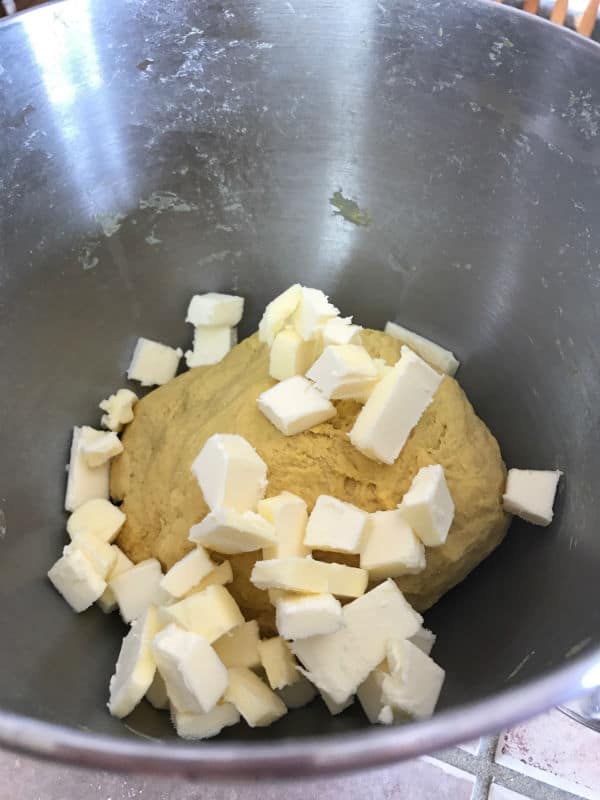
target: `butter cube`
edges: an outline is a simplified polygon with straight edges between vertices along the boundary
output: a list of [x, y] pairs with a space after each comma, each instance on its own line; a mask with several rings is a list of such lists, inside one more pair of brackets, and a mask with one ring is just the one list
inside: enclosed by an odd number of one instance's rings
[[334, 633], [295, 641], [291, 645], [292, 651], [304, 667], [306, 676], [322, 692], [327, 692], [336, 703], [343, 703], [354, 694], [369, 674], [386, 656], [386, 648], [389, 638], [410, 638], [422, 625], [422, 616], [412, 609], [394, 582], [388, 579], [361, 597], [347, 604], [342, 610], [345, 626]]
[[67, 522], [67, 532], [72, 540], [78, 533], [89, 533], [106, 542], [114, 542], [127, 516], [117, 507], [104, 498], [97, 498], [88, 501], [77, 508], [70, 516]]
[[133, 567], [111, 578], [108, 584], [118, 604], [121, 616], [126, 623], [130, 623], [141, 615], [156, 599], [162, 577], [161, 564], [155, 559], [148, 559], [138, 563]]
[[225, 701], [233, 704], [250, 727], [266, 727], [287, 713], [287, 708], [282, 700], [252, 671], [243, 667], [234, 667], [229, 670], [229, 684], [224, 695]]
[[421, 468], [413, 480], [399, 507], [401, 513], [416, 534], [426, 546], [432, 547], [443, 545], [447, 538], [454, 516], [454, 504], [447, 485], [443, 468], [438, 464]]
[[194, 295], [189, 304], [185, 321], [195, 326], [224, 326], [233, 327], [238, 325], [242, 317], [244, 306], [244, 298], [239, 296], [211, 292], [200, 295]]
[[333, 317], [327, 320], [323, 326], [321, 332], [323, 346], [334, 345], [360, 345], [362, 327], [358, 325], [352, 324], [352, 318]]
[[294, 284], [268, 304], [258, 327], [259, 340], [271, 347], [277, 334], [284, 329], [299, 305], [302, 295], [302, 287], [298, 284]]
[[251, 511], [238, 512], [227, 508], [222, 507], [207, 514], [202, 521], [190, 528], [189, 540], [224, 554], [231, 554], [254, 551], [266, 546], [272, 545], [276, 542], [273, 527], [263, 517]]
[[339, 315], [339, 310], [329, 302], [327, 297], [322, 291], [311, 288], [302, 287], [300, 300], [297, 308], [293, 316], [293, 324], [298, 334], [306, 341], [316, 337], [324, 323], [331, 318]]
[[454, 376], [459, 366], [459, 362], [452, 353], [439, 345], [393, 322], [388, 322], [385, 327], [385, 333], [400, 340], [418, 355], [425, 360], [435, 369], [451, 376]]
[[425, 719], [432, 715], [438, 700], [446, 673], [426, 654], [410, 641], [390, 639], [387, 646], [387, 659], [389, 674], [384, 676], [382, 683], [382, 693], [385, 703], [390, 706], [393, 712], [407, 714], [416, 719]]
[[237, 342], [237, 334], [235, 328], [224, 326], [217, 326], [211, 327], [198, 325], [195, 329], [193, 345], [192, 349], [185, 352], [186, 363], [189, 368], [212, 365], [221, 362]]
[[137, 395], [129, 389], [119, 389], [116, 393], [101, 401], [99, 405], [100, 409], [106, 412], [101, 418], [101, 425], [106, 428], [119, 433], [124, 426], [133, 420], [134, 416], [133, 408], [138, 399]]
[[308, 548], [356, 554], [360, 552], [364, 531], [368, 518], [368, 513], [349, 503], [344, 502], [328, 495], [321, 495], [317, 499], [308, 521], [304, 543]]
[[257, 512], [273, 525], [276, 542], [273, 546], [263, 548], [263, 556], [265, 560], [277, 558], [296, 557], [304, 557], [310, 553], [310, 549], [304, 545], [304, 539], [308, 517], [306, 504], [300, 497], [288, 492], [282, 492], [281, 494], [258, 502]]
[[170, 707], [170, 703], [165, 684], [163, 678], [156, 669], [153, 680], [145, 695], [145, 697], [152, 706], [158, 710], [168, 710]]
[[123, 452], [123, 446], [119, 438], [115, 432], [94, 431], [95, 436], [83, 440], [81, 446], [81, 451], [87, 466], [92, 468], [101, 466], [107, 462], [112, 458]]
[[340, 564], [316, 561], [311, 558], [291, 557], [287, 558], [256, 561], [251, 574], [251, 581], [258, 589], [280, 589], [292, 592], [315, 594], [324, 594], [329, 593], [345, 597], [358, 597], [364, 593], [368, 580], [368, 573], [364, 570]]
[[[107, 576], [107, 583], [115, 577], [125, 572], [134, 567], [134, 564], [117, 545], [112, 544], [111, 547], [115, 555], [114, 563]], [[104, 613], [110, 613], [116, 609], [118, 605], [115, 595], [108, 584], [102, 595], [98, 600], [98, 604]]]
[[271, 605], [276, 606], [277, 602], [281, 599], [288, 596], [296, 596], [294, 592], [289, 592], [282, 589], [269, 588], [266, 590], [268, 595], [269, 601]]
[[102, 594], [106, 587], [106, 583], [98, 574], [93, 565], [81, 550], [65, 547], [62, 556], [51, 568], [48, 573], [48, 577], [56, 589], [76, 612], [82, 612], [92, 605]]
[[388, 464], [394, 463], [413, 429], [417, 424], [424, 412], [431, 403], [442, 379], [441, 375], [433, 370], [428, 364], [403, 345], [400, 359], [390, 372], [379, 381], [358, 416], [350, 433], [350, 439], [353, 445], [369, 458]]
[[381, 723], [386, 724], [393, 722], [393, 714], [383, 697], [383, 682], [387, 674], [387, 666], [384, 661], [383, 666], [381, 665], [373, 670], [359, 687], [357, 691], [357, 697], [369, 721], [373, 724]]
[[508, 473], [506, 487], [503, 497], [504, 511], [515, 514], [526, 521], [536, 525], [547, 526], [553, 521], [553, 506], [558, 483], [562, 472], [558, 470], [552, 471], [510, 469]]
[[237, 724], [240, 720], [239, 713], [233, 704], [223, 702], [216, 705], [208, 712], [204, 714], [181, 712], [174, 709], [172, 713], [172, 721], [179, 737], [189, 740], [200, 740], [216, 736], [226, 727]]
[[381, 380], [384, 377], [392, 371], [393, 367], [387, 364], [387, 363], [384, 359], [377, 358], [372, 361], [377, 369], [378, 376], [376, 381], [365, 387], [365, 390], [361, 393], [356, 393], [353, 399], [358, 402], [364, 405], [372, 394], [375, 387]]
[[360, 566], [368, 571], [371, 580], [378, 580], [389, 577], [393, 578], [408, 574], [415, 574], [422, 571], [426, 565], [424, 544], [415, 535], [399, 510], [373, 512], [369, 515], [360, 556]]
[[260, 641], [258, 647], [260, 661], [265, 671], [271, 689], [280, 689], [295, 682], [298, 676], [296, 661], [287, 644], [280, 636]]
[[249, 442], [241, 436], [234, 434], [214, 434], [207, 440], [191, 466], [191, 470], [198, 482], [205, 500], [211, 511], [224, 507], [240, 512], [255, 510], [258, 502], [263, 498], [267, 485], [267, 466]]
[[71, 543], [65, 547], [63, 553], [75, 549], [82, 551], [93, 566], [97, 573], [102, 579], [106, 579], [114, 565], [116, 560], [116, 553], [113, 549], [110, 544], [88, 532], [83, 532], [75, 535]]
[[193, 588], [216, 567], [206, 551], [201, 546], [197, 546], [172, 566], [160, 581], [160, 588], [174, 598], [180, 598], [187, 594]]
[[297, 680], [293, 683], [278, 690], [277, 691], [278, 696], [282, 699], [288, 709], [296, 709], [304, 706], [311, 702], [316, 696], [318, 692], [314, 686], [302, 675], [297, 670]]
[[212, 710], [227, 688], [228, 682], [227, 670], [205, 638], [192, 632], [179, 629], [176, 625], [169, 625], [155, 635], [152, 644], [152, 651], [158, 668], [164, 680], [171, 702], [178, 711], [192, 713], [205, 713]]
[[277, 601], [276, 606], [276, 627], [281, 637], [291, 640], [302, 639], [313, 636], [332, 633], [340, 629], [343, 625], [342, 607], [339, 601], [331, 594], [323, 594], [305, 595], [289, 594]]
[[350, 696], [342, 702], [336, 702], [326, 691], [319, 691], [320, 695], [328, 710], [331, 715], [335, 716], [340, 714], [354, 703], [354, 695]]
[[237, 626], [217, 639], [213, 646], [217, 654], [226, 667], [232, 667], [239, 666], [251, 668], [259, 667], [261, 663], [259, 652], [259, 628], [256, 620], [251, 620]]
[[189, 595], [202, 591], [209, 586], [214, 585], [224, 585], [233, 582], [233, 572], [229, 561], [225, 561], [216, 567], [191, 590], [188, 594]]
[[176, 603], [159, 609], [159, 616], [162, 622], [167, 624], [174, 623], [189, 631], [200, 635], [211, 644], [233, 628], [244, 623], [244, 619], [238, 606], [231, 594], [221, 585], [211, 585], [201, 592], [192, 594]]
[[82, 449], [83, 444], [93, 438], [100, 432], [86, 426], [73, 428], [73, 432], [65, 500], [65, 510], [72, 512], [89, 500], [98, 498], [109, 499], [109, 464], [105, 463], [101, 466], [92, 468], [86, 463]]
[[174, 378], [182, 355], [181, 349], [175, 349], [157, 342], [140, 337], [137, 341], [127, 375], [128, 379], [140, 382], [142, 386], [162, 385]]
[[129, 631], [123, 640], [116, 666], [115, 672], [111, 679], [109, 688], [110, 694], [108, 706], [112, 715], [121, 718], [129, 715], [142, 699], [152, 684], [155, 675], [156, 665], [151, 649], [151, 643], [158, 630], [158, 626], [155, 609], [150, 606], [141, 617], [134, 621]]
[[432, 649], [435, 643], [437, 637], [429, 629], [421, 627], [409, 640], [423, 652], [427, 655], [430, 655]]
[[296, 375], [304, 375], [314, 361], [316, 354], [315, 341], [304, 341], [294, 329], [286, 328], [279, 332], [275, 337], [270, 351], [269, 374], [273, 379], [281, 381]]
[[368, 575], [367, 571], [361, 568], [351, 567], [342, 564], [330, 563], [325, 569], [327, 576], [327, 592], [339, 597], [346, 598], [357, 598], [364, 594], [368, 583]]
[[321, 355], [307, 372], [306, 377], [313, 381], [323, 396], [329, 399], [352, 399], [363, 396], [366, 391], [372, 388], [379, 379], [379, 373], [377, 368], [366, 349], [359, 345], [330, 345], [326, 347]]
[[294, 435], [311, 428], [335, 416], [336, 409], [318, 390], [310, 381], [301, 376], [294, 376], [279, 383], [262, 393], [257, 400], [259, 409], [276, 428], [286, 436]]

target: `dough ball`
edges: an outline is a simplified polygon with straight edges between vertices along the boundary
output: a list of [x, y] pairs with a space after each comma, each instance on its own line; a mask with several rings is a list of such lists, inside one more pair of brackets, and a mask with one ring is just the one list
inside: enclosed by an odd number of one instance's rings
[[[445, 376], [433, 401], [417, 425], [394, 465], [379, 465], [353, 448], [347, 436], [361, 407], [354, 401], [339, 401], [335, 418], [297, 436], [285, 437], [258, 411], [256, 397], [274, 383], [268, 376], [268, 350], [254, 335], [237, 345], [220, 364], [193, 369], [149, 394], [137, 404], [135, 418], [123, 435], [124, 453], [112, 463], [111, 492], [115, 500], [122, 500], [127, 519], [117, 542], [133, 561], [157, 557], [166, 570], [194, 546], [187, 539], [190, 526], [201, 520], [208, 510], [189, 466], [213, 433], [238, 433], [252, 444], [268, 466], [268, 497], [286, 490], [301, 496], [311, 509], [318, 495], [329, 494], [371, 511], [395, 509], [420, 467], [441, 463], [457, 510], [446, 544], [426, 550], [427, 566], [421, 574], [397, 578], [398, 585], [418, 611], [427, 609], [462, 579], [502, 541], [510, 518], [503, 512], [501, 499], [506, 472], [496, 440], [476, 414], [456, 380]], [[247, 618], [258, 618], [264, 632], [272, 632], [273, 612], [266, 593], [256, 589], [248, 580], [254, 561], [262, 555], [258, 552], [231, 557], [235, 577], [230, 589]], [[400, 342], [380, 332], [366, 330], [362, 341], [371, 355], [394, 363], [399, 358]], [[328, 553], [321, 556], [330, 560], [356, 564], [358, 558]]]

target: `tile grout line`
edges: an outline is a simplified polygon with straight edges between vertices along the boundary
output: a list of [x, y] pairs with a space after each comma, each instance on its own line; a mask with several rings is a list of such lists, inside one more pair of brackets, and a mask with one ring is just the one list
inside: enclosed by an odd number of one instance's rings
[[576, 795], [526, 775], [509, 767], [496, 763], [495, 756], [500, 736], [481, 737], [479, 750], [477, 755], [473, 755], [459, 748], [452, 748], [436, 753], [433, 757], [475, 777], [471, 800], [487, 800], [490, 788], [493, 783], [521, 794], [530, 800], [581, 800], [581, 795]]

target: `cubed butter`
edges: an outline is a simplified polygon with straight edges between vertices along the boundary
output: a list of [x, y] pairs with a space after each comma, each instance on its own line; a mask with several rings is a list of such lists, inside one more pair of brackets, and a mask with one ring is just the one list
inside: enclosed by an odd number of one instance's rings
[[293, 324], [298, 334], [306, 341], [315, 338], [326, 321], [339, 315], [339, 310], [328, 301], [328, 297], [320, 290], [312, 288], [302, 287], [300, 299], [296, 310], [293, 316]]
[[258, 332], [260, 341], [271, 347], [276, 336], [288, 323], [291, 319], [299, 304], [302, 296], [302, 287], [298, 284], [294, 284], [268, 304], [259, 324]]
[[110, 695], [108, 705], [111, 715], [122, 718], [130, 714], [142, 699], [152, 684], [155, 675], [156, 665], [151, 649], [151, 643], [158, 630], [158, 625], [155, 608], [149, 607], [144, 614], [134, 621], [129, 631], [123, 640], [116, 666], [116, 670], [110, 681], [109, 691]]
[[137, 395], [132, 391], [128, 389], [119, 389], [116, 393], [101, 401], [99, 405], [100, 409], [106, 412], [101, 418], [101, 424], [103, 427], [116, 432], [120, 432], [124, 426], [132, 421], [134, 417], [133, 407], [137, 403], [138, 399]]
[[158, 710], [168, 710], [170, 707], [170, 703], [166, 688], [165, 682], [159, 672], [156, 669], [153, 680], [145, 695], [146, 700], [155, 708]]
[[206, 713], [212, 710], [227, 688], [228, 682], [227, 670], [205, 638], [190, 631], [182, 630], [175, 625], [169, 625], [154, 636], [152, 650], [156, 664], [164, 681], [170, 701], [178, 711], [192, 713]]
[[70, 516], [67, 522], [67, 531], [72, 540], [78, 533], [89, 533], [109, 543], [114, 541], [126, 519], [126, 515], [108, 500], [103, 498], [98, 498], [87, 501], [77, 508]]
[[371, 580], [378, 580], [390, 577], [393, 578], [408, 574], [415, 574], [422, 571], [426, 565], [425, 551], [423, 543], [415, 534], [399, 510], [373, 512], [369, 516], [365, 530], [364, 539], [360, 555], [360, 566], [368, 571]]
[[81, 451], [87, 466], [92, 468], [101, 466], [123, 452], [123, 446], [116, 432], [98, 431], [93, 432], [98, 435], [83, 440], [81, 446]]
[[368, 518], [368, 513], [351, 504], [327, 495], [320, 495], [316, 502], [308, 520], [304, 544], [311, 549], [315, 549], [355, 554], [360, 552], [363, 538], [363, 534]]
[[254, 551], [264, 547], [273, 545], [276, 541], [273, 526], [261, 516], [251, 511], [238, 512], [227, 508], [222, 507], [207, 514], [202, 521], [190, 528], [189, 540], [208, 548], [224, 554], [231, 554]]
[[315, 698], [318, 693], [315, 687], [302, 675], [297, 670], [297, 680], [293, 683], [277, 691], [278, 696], [282, 699], [288, 709], [296, 709], [305, 706]]
[[253, 672], [249, 669], [244, 667], [234, 667], [229, 670], [229, 684], [224, 695], [224, 700], [233, 704], [250, 727], [261, 727], [268, 726], [281, 717], [288, 711], [284, 702]]
[[361, 397], [374, 386], [379, 379], [379, 372], [371, 357], [365, 348], [359, 345], [328, 345], [306, 374], [306, 378], [313, 381], [323, 396], [329, 399], [354, 399]]
[[297, 680], [298, 676], [296, 661], [287, 644], [281, 637], [277, 636], [272, 638], [259, 641], [258, 648], [261, 663], [266, 673], [267, 679], [272, 689], [279, 689], [292, 684]]
[[76, 612], [82, 612], [92, 605], [103, 593], [106, 587], [106, 582], [98, 574], [94, 566], [81, 550], [69, 547], [64, 547], [63, 554], [48, 572], [48, 577], [56, 589]]
[[211, 292], [199, 295], [194, 295], [189, 304], [185, 321], [195, 326], [222, 326], [233, 327], [238, 325], [243, 315], [244, 303], [244, 297], [220, 293]]
[[234, 434], [214, 434], [206, 442], [192, 464], [191, 469], [199, 484], [205, 500], [211, 511], [224, 507], [240, 512], [249, 510], [254, 511], [259, 501], [263, 498], [267, 485], [267, 466], [252, 446], [244, 437]]
[[352, 324], [352, 318], [333, 317], [327, 320], [324, 324], [321, 331], [322, 342], [324, 347], [331, 345], [360, 345], [362, 327], [358, 325]]
[[323, 594], [303, 595], [290, 593], [278, 600], [276, 604], [276, 627], [281, 637], [288, 640], [304, 639], [308, 637], [332, 633], [340, 629], [343, 625], [342, 607], [339, 601], [331, 594]]
[[377, 370], [378, 376], [376, 381], [365, 388], [364, 392], [360, 394], [357, 393], [353, 399], [358, 402], [364, 405], [372, 394], [375, 387], [385, 375], [389, 374], [394, 368], [383, 359], [377, 357], [373, 362]]
[[239, 713], [233, 704], [224, 702], [214, 706], [211, 711], [203, 714], [182, 712], [172, 709], [172, 719], [176, 732], [181, 738], [189, 740], [200, 740], [216, 736], [226, 727], [237, 724], [240, 720]]
[[161, 580], [160, 585], [161, 589], [167, 592], [172, 598], [181, 598], [189, 592], [217, 566], [211, 559], [205, 549], [199, 545], [188, 553], [171, 567]]
[[[117, 545], [112, 544], [111, 547], [115, 555], [114, 563], [107, 576], [107, 584], [115, 577], [125, 572], [134, 567], [134, 564]], [[102, 595], [97, 601], [99, 606], [104, 613], [110, 613], [116, 609], [118, 605], [115, 595], [108, 584]]]
[[273, 546], [263, 548], [263, 556], [265, 560], [277, 558], [296, 557], [305, 557], [310, 553], [310, 549], [304, 545], [304, 539], [308, 517], [306, 504], [303, 499], [289, 492], [283, 492], [276, 496], [259, 501], [257, 509], [259, 514], [273, 525], [276, 542]]
[[336, 716], [340, 714], [354, 703], [354, 695], [350, 695], [348, 698], [341, 702], [337, 702], [325, 691], [320, 690], [320, 694], [322, 699], [331, 715]]
[[110, 544], [88, 532], [83, 532], [75, 535], [71, 543], [65, 547], [63, 553], [73, 549], [80, 549], [92, 564], [97, 573], [102, 579], [106, 580], [114, 565], [116, 560], [116, 553]]
[[378, 382], [356, 420], [350, 434], [350, 440], [355, 447], [368, 457], [386, 464], [393, 464], [404, 446], [411, 432], [432, 401], [443, 377], [404, 345], [401, 349], [401, 357], [393, 369]]
[[185, 351], [185, 358], [187, 366], [191, 368], [216, 364], [223, 360], [237, 342], [237, 333], [235, 328], [223, 326], [206, 327], [200, 325], [195, 328], [192, 350]]
[[410, 641], [427, 655], [430, 655], [437, 637], [428, 628], [421, 627], [414, 635], [410, 637]]
[[365, 570], [341, 564], [317, 561], [310, 558], [289, 557], [289, 558], [256, 561], [251, 574], [251, 581], [258, 589], [280, 589], [292, 592], [318, 594], [330, 593], [341, 597], [358, 597], [364, 593], [368, 580], [368, 574]]
[[281, 381], [296, 375], [304, 375], [314, 361], [316, 354], [315, 342], [311, 340], [305, 342], [293, 328], [287, 328], [282, 330], [276, 335], [270, 350], [269, 374], [273, 379]]
[[160, 343], [140, 337], [137, 341], [127, 375], [128, 379], [140, 382], [142, 386], [162, 385], [173, 379], [177, 371], [182, 352], [180, 348], [175, 349]]
[[305, 669], [305, 676], [323, 692], [327, 692], [336, 703], [343, 703], [354, 694], [373, 669], [385, 658], [387, 642], [392, 638], [409, 638], [421, 627], [422, 617], [408, 603], [394, 582], [388, 579], [361, 597], [347, 604], [342, 610], [345, 626], [334, 633], [295, 641], [291, 644], [292, 650]]
[[410, 641], [390, 638], [386, 651], [389, 674], [385, 675], [382, 682], [382, 694], [385, 704], [391, 708], [392, 712], [406, 714], [416, 719], [425, 719], [432, 715], [439, 697], [446, 673], [425, 653]]
[[140, 616], [148, 607], [156, 601], [162, 577], [161, 563], [155, 559], [148, 559], [137, 563], [134, 567], [119, 574], [110, 579], [109, 586], [113, 593], [119, 607], [120, 614], [125, 622], [129, 623]]
[[206, 577], [201, 580], [199, 584], [192, 589], [188, 594], [191, 595], [202, 591], [212, 585], [225, 585], [233, 581], [233, 573], [231, 565], [229, 561], [224, 561], [212, 570]]
[[309, 429], [335, 416], [337, 410], [318, 390], [313, 383], [301, 376], [294, 376], [279, 383], [262, 393], [257, 400], [259, 409], [280, 432], [287, 436], [293, 435]]
[[459, 366], [459, 361], [455, 358], [454, 354], [435, 343], [418, 334], [392, 322], [388, 322], [385, 327], [385, 333], [392, 337], [400, 340], [418, 355], [425, 360], [435, 369], [451, 376], [454, 376]]
[[387, 663], [382, 664], [373, 670], [359, 687], [357, 691], [357, 697], [370, 723], [375, 724], [379, 723], [386, 724], [390, 724], [393, 720], [393, 715], [383, 698], [383, 682], [387, 672]]
[[98, 498], [109, 499], [109, 466], [108, 462], [98, 467], [92, 468], [86, 463], [82, 449], [83, 444], [93, 438], [100, 432], [86, 426], [73, 428], [73, 432], [65, 500], [65, 509], [70, 512], [74, 511], [89, 500]]
[[503, 501], [504, 510], [510, 513], [515, 514], [526, 521], [536, 525], [547, 526], [553, 521], [553, 506], [559, 480], [562, 472], [558, 470], [553, 471], [510, 469], [508, 473], [506, 486]]
[[251, 620], [237, 626], [217, 639], [213, 645], [215, 651], [226, 667], [240, 666], [250, 668], [258, 668], [261, 663], [258, 646], [260, 638], [257, 620]]
[[403, 516], [416, 534], [426, 546], [431, 547], [439, 546], [444, 544], [453, 521], [455, 508], [446, 481], [443, 467], [438, 464], [421, 468], [413, 480], [408, 491], [404, 496], [398, 508]]
[[173, 623], [206, 639], [211, 644], [226, 633], [244, 622], [243, 616], [236, 602], [227, 589], [219, 585], [211, 585], [201, 592], [194, 593], [176, 603], [159, 608], [159, 619], [166, 624]]

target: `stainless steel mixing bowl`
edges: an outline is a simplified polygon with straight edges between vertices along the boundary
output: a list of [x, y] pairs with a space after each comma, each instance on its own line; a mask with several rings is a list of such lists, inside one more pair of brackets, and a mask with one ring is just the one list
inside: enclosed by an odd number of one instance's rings
[[[0, 743], [46, 756], [108, 767], [181, 772], [192, 775], [301, 774], [389, 762], [461, 740], [539, 711], [600, 682], [600, 537], [598, 400], [600, 380], [599, 340], [600, 54], [595, 44], [527, 15], [479, 0], [450, 3], [324, 0], [133, 0], [116, 3], [80, 0], [41, 8], [0, 26], [0, 703]], [[317, 702], [265, 730], [233, 729], [215, 741], [192, 746], [175, 742], [166, 717], [143, 705], [122, 724], [106, 712], [107, 685], [124, 631], [118, 619], [94, 610], [74, 615], [44, 577], [66, 538], [62, 501], [71, 425], [98, 422], [97, 402], [120, 386], [137, 336], [185, 346], [190, 337], [183, 313], [192, 292], [232, 289], [248, 298], [241, 334], [252, 331], [267, 300], [295, 280], [322, 288], [363, 324], [377, 327], [394, 318], [453, 349], [463, 361], [459, 380], [499, 440], [508, 465], [564, 469], [555, 522], [547, 531], [515, 522], [504, 545], [427, 615], [427, 624], [440, 635], [435, 657], [449, 673], [438, 713], [432, 721], [387, 729], [368, 728], [357, 706], [333, 719]], [[337, 189], [368, 211], [372, 223], [360, 227], [335, 213], [329, 200]]]

